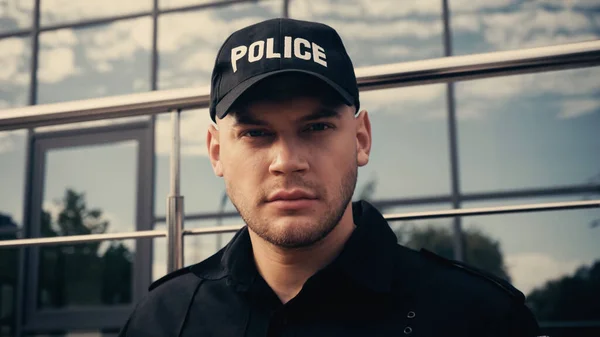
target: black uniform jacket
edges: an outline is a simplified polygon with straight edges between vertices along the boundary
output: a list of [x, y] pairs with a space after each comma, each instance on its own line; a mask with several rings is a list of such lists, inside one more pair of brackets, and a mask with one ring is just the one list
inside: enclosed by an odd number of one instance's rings
[[331, 264], [308, 279], [298, 295], [284, 306], [255, 269], [249, 235], [246, 228], [241, 229], [224, 249], [204, 261], [170, 274], [155, 282], [146, 297], [140, 301], [119, 335], [133, 337], [174, 336], [197, 337], [236, 336], [295, 336], [299, 337], [342, 336], [419, 336], [504, 336], [508, 337], [539, 336], [538, 326], [531, 313], [524, 304], [524, 295], [504, 281], [470, 267], [447, 260], [423, 250], [418, 252], [399, 245], [395, 236], [384, 218], [374, 207], [363, 201], [353, 204], [354, 221], [357, 226], [338, 258]]

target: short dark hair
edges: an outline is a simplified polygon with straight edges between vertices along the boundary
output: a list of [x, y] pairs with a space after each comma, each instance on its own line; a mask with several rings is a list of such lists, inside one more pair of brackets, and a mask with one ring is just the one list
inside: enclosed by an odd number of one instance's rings
[[333, 107], [338, 107], [345, 104], [343, 98], [330, 85], [312, 75], [294, 72], [292, 73], [284, 73], [271, 76], [259, 82], [247, 90], [243, 95], [239, 97], [231, 107], [229, 111], [233, 113], [251, 104], [261, 102], [283, 102], [300, 97], [311, 97], [319, 99], [323, 104]]

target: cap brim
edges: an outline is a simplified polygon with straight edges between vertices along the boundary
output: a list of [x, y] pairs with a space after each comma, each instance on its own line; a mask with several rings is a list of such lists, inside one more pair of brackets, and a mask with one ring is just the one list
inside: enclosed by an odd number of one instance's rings
[[219, 103], [215, 107], [216, 116], [221, 119], [226, 116], [230, 108], [241, 95], [246, 91], [259, 82], [265, 79], [278, 74], [295, 72], [307, 74], [311, 75], [323, 81], [333, 88], [341, 97], [347, 105], [354, 105], [354, 100], [348, 92], [334, 82], [322, 75], [317, 73], [304, 70], [294, 69], [285, 69], [270, 72], [253, 77], [248, 79], [237, 86], [223, 97]]

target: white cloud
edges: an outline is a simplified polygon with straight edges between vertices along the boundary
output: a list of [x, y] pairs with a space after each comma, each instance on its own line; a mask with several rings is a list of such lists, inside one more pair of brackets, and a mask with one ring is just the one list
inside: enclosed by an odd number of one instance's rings
[[52, 83], [57, 83], [71, 76], [78, 74], [81, 70], [75, 66], [75, 56], [72, 49], [65, 47], [61, 47], [53, 49], [41, 51], [40, 63], [40, 67], [38, 71], [38, 78], [41, 82]]
[[[0, 18], [9, 18], [15, 20], [18, 28], [28, 28], [31, 24], [31, 13], [32, 9], [33, 1], [4, 1], [0, 9]], [[3, 28], [3, 30], [7, 28]]]
[[527, 295], [535, 288], [543, 285], [548, 281], [552, 280], [574, 273], [578, 267], [582, 266], [587, 261], [575, 260], [560, 260], [544, 254], [538, 253], [523, 253], [506, 256], [506, 262], [509, 269], [509, 273], [512, 277], [512, 282], [514, 286]]
[[89, 18], [102, 17], [117, 14], [122, 14], [151, 9], [151, 1], [145, 0], [130, 0], [126, 1], [120, 0], [88, 1], [56, 0], [43, 0], [41, 3], [41, 17], [42, 23], [52, 23], [79, 20], [85, 18]]
[[57, 220], [60, 213], [63, 209], [63, 207], [61, 203], [56, 200], [51, 201], [45, 200], [42, 205], [42, 209], [50, 214], [52, 221], [56, 221]]
[[[24, 143], [22, 139], [17, 140], [14, 138], [22, 138], [26, 136], [26, 130], [15, 130], [11, 131], [4, 131], [0, 132], [0, 154], [8, 152], [11, 152], [15, 150], [15, 144], [19, 144]], [[4, 105], [8, 106], [8, 103], [4, 103], [0, 99], [0, 109]]]
[[12, 152], [14, 149], [14, 143], [11, 138], [6, 134], [4, 133], [0, 133], [0, 155], [1, 153]]
[[198, 70], [206, 72], [211, 72], [214, 65], [216, 54], [212, 51], [202, 49], [188, 56], [183, 62], [181, 66], [181, 70]]
[[350, 39], [355, 40], [380, 41], [403, 37], [403, 38], [412, 37], [420, 39], [425, 39], [441, 35], [442, 29], [442, 24], [438, 21], [431, 22], [415, 19], [407, 19], [395, 21], [393, 23], [385, 22], [374, 23], [359, 21], [354, 22], [342, 20], [328, 20], [327, 23], [337, 30], [344, 40]]
[[[101, 65], [109, 61], [116, 61], [129, 60], [133, 58], [135, 52], [139, 50], [149, 50], [151, 47], [151, 20], [147, 18], [130, 21], [123, 21], [115, 23], [103, 29], [90, 32], [90, 37], [91, 43], [86, 46], [86, 58]], [[106, 66], [102, 66], [97, 70], [101, 70]]]
[[366, 20], [371, 19], [387, 19], [410, 15], [441, 15], [441, 2], [433, 0], [411, 1], [406, 1], [399, 5], [397, 0], [381, 0], [373, 1], [355, 0], [333, 1], [311, 0], [306, 0], [302, 1], [291, 1], [290, 12], [292, 17], [297, 18], [318, 20], [324, 17], [341, 16], [347, 20], [350, 19]]
[[[227, 36], [237, 30], [255, 23], [265, 20], [265, 17], [245, 17], [232, 21], [228, 21], [220, 18], [211, 11], [202, 11], [198, 12], [192, 12], [173, 15], [167, 15], [162, 17], [159, 24], [159, 49], [161, 53], [177, 52], [186, 46], [193, 46], [199, 49], [213, 50], [213, 56], [211, 62], [213, 64], [217, 50], [223, 42]], [[197, 27], [199, 23], [202, 23], [202, 28]]]
[[561, 119], [569, 119], [579, 117], [591, 113], [593, 113], [600, 110], [600, 100], [586, 99], [581, 99], [579, 100], [570, 100], [562, 102], [562, 108], [557, 117]]
[[[26, 44], [27, 40], [20, 38], [8, 38], [0, 40], [0, 81], [6, 81], [10, 85], [25, 86], [29, 81], [29, 75], [25, 68], [27, 68], [26, 63], [29, 58], [29, 53]], [[6, 84], [2, 84], [3, 88]]]
[[[391, 113], [401, 113], [408, 110], [404, 108], [407, 103], [412, 106], [417, 105], [429, 104], [440, 98], [445, 92], [445, 85], [440, 84], [428, 85], [405, 87], [373, 91], [368, 91], [361, 93], [361, 106], [366, 109], [375, 113], [380, 110], [384, 110]], [[414, 109], [407, 109], [413, 112]]]
[[78, 39], [73, 29], [59, 29], [61, 30], [52, 31], [44, 33], [41, 37], [40, 40], [42, 47], [52, 47], [50, 48], [59, 47], [70, 47], [75, 45], [78, 43]]
[[563, 71], [552, 71], [552, 72], [517, 75], [461, 82], [457, 84], [458, 96], [461, 99], [482, 99], [501, 100], [509, 98], [513, 98], [542, 95], [542, 94], [565, 95], [592, 95], [597, 91], [599, 87], [597, 79], [600, 74], [600, 68], [582, 68]]
[[461, 12], [473, 12], [481, 10], [485, 10], [505, 8], [513, 3], [513, 0], [453, 0], [449, 2], [449, 6], [452, 13]]
[[[477, 4], [473, 10], [461, 11], [453, 11], [452, 26], [454, 33], [469, 32], [478, 32], [482, 35], [486, 42], [490, 44], [494, 50], [506, 50], [560, 44], [578, 41], [593, 40], [598, 38], [598, 33], [592, 33], [594, 29], [593, 18], [579, 11], [572, 10], [568, 7], [558, 11], [549, 11], [540, 6], [540, 2], [532, 2], [521, 5], [517, 11], [499, 11], [491, 13], [474, 13], [477, 9]], [[452, 3], [452, 7], [459, 6], [463, 3], [471, 3], [471, 1], [460, 1]], [[500, 5], [501, 1], [495, 2]]]
[[[212, 121], [207, 110], [204, 109], [200, 110], [188, 110], [183, 113], [180, 122], [181, 150], [181, 155], [186, 156], [193, 156], [198, 155], [207, 156], [206, 135], [208, 128]], [[156, 151], [157, 155], [170, 155], [171, 151], [171, 144], [172, 126], [169, 113], [166, 115], [162, 115], [157, 119], [156, 128]]]

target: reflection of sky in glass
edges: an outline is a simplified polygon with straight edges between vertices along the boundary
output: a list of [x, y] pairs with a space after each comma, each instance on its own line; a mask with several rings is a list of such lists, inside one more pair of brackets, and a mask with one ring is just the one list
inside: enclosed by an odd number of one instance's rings
[[[567, 274], [571, 274], [580, 266], [590, 264], [594, 261], [600, 259], [600, 248], [597, 244], [600, 240], [600, 227], [591, 228], [591, 223], [595, 220], [600, 219], [600, 211], [595, 209], [574, 210], [497, 215], [477, 216], [463, 218], [464, 228], [477, 228], [495, 240], [498, 240], [514, 284], [518, 288], [527, 293], [534, 288], [543, 285], [546, 280], [560, 277]], [[488, 207], [494, 205], [541, 203], [582, 200], [582, 197], [556, 197], [554, 198], [541, 198], [497, 201], [491, 202], [472, 202], [463, 204], [464, 208], [477, 207]], [[599, 199], [600, 195], [595, 194], [594, 198]]]
[[141, 18], [82, 29], [64, 29], [41, 33], [40, 38], [40, 60], [38, 74], [38, 103], [48, 103], [147, 91], [150, 87], [151, 18]]
[[[489, 192], [505, 189], [583, 184], [591, 179], [599, 184], [600, 154], [600, 105], [599, 68], [583, 69], [457, 83], [456, 90], [461, 192]], [[370, 113], [374, 140], [370, 164], [359, 170], [358, 193], [372, 178], [378, 178], [374, 198], [393, 198], [446, 194], [450, 191], [448, 151], [444, 84], [361, 93], [362, 107]], [[144, 91], [149, 90], [151, 34], [150, 17], [81, 29], [64, 29], [40, 34], [39, 102], [43, 103]], [[432, 0], [408, 2], [400, 6], [393, 0], [368, 1], [292, 0], [290, 8], [291, 17], [302, 19], [320, 20], [333, 26], [342, 36], [355, 65], [361, 66], [430, 58], [442, 56], [441, 2]], [[547, 45], [600, 38], [600, 8], [596, 1], [484, 1], [454, 0], [450, 2], [454, 54], [466, 54]], [[558, 212], [463, 218], [466, 227], [479, 227], [500, 242], [516, 285], [526, 292], [550, 278], [570, 272], [577, 266], [598, 258], [600, 252], [592, 245], [598, 241], [597, 233], [585, 226], [591, 218], [598, 217], [597, 211], [579, 210]], [[159, 19], [159, 88], [163, 89], [207, 84], [217, 50], [225, 38], [236, 29], [281, 14], [282, 1], [267, 1], [181, 13], [164, 14]], [[206, 154], [205, 131], [210, 122], [207, 110], [184, 111], [182, 127], [182, 189], [187, 213], [217, 211], [224, 187], [222, 179], [215, 177]], [[20, 223], [22, 216], [25, 133], [0, 133], [0, 212], [11, 214]], [[26, 104], [29, 79], [30, 41], [26, 38], [0, 39], [0, 108]], [[42, 0], [42, 21], [46, 24], [119, 14], [150, 8], [150, 1], [143, 0], [98, 8], [90, 2], [67, 6], [48, 6], [56, 1]], [[156, 133], [157, 158], [155, 213], [164, 216], [169, 184], [170, 116], [158, 118]], [[18, 14], [17, 8], [31, 10], [31, 1], [9, 1], [10, 12], [0, 12], [0, 32], [30, 25], [30, 14]], [[214, 237], [200, 239], [203, 251], [193, 248], [185, 260], [191, 262], [216, 250]], [[160, 0], [160, 6], [165, 8], [201, 3], [205, 0]], [[117, 159], [111, 154], [93, 168], [94, 172], [107, 172]], [[154, 266], [164, 266], [164, 239], [158, 239]], [[464, 208], [515, 202], [499, 200], [488, 203], [466, 203]], [[127, 219], [129, 210], [114, 208], [114, 217]], [[128, 184], [129, 180], [114, 178], [112, 184]], [[422, 206], [429, 209], [446, 209], [445, 205]], [[417, 206], [399, 209], [404, 212], [423, 209]], [[532, 264], [546, 268], [535, 275]], [[436, 226], [447, 226], [448, 220], [436, 220]], [[545, 202], [549, 199], [532, 199], [517, 202]], [[84, 187], [91, 196], [94, 187]], [[191, 239], [186, 245], [196, 246]]]
[[33, 8], [34, 0], [5, 0], [0, 3], [0, 33], [9, 32], [17, 30], [30, 28], [32, 19], [31, 13]]
[[87, 0], [83, 1], [63, 0], [41, 0], [40, 17], [40, 22], [42, 27], [47, 25], [81, 21], [86, 20], [135, 13], [144, 11], [148, 12], [152, 10], [152, 0], [129, 0], [125, 1], [119, 0]]
[[190, 12], [167, 14], [160, 16], [158, 30], [158, 51], [160, 56], [158, 88], [163, 89], [210, 84], [210, 77], [218, 49], [226, 38], [237, 29], [271, 18], [281, 16], [282, 5], [280, 1], [261, 1], [257, 3], [242, 4]]
[[11, 107], [26, 105], [28, 102], [28, 91], [30, 79], [30, 58], [31, 56], [29, 38], [13, 38], [0, 39], [0, 109]]
[[11, 132], [0, 132], [0, 213], [10, 216], [18, 226], [22, 226], [22, 212], [24, 204], [24, 186], [25, 170], [26, 130], [19, 130]]
[[159, 0], [159, 7], [162, 9], [166, 9], [180, 7], [185, 6], [198, 5], [211, 3], [215, 3], [221, 1], [226, 1], [224, 0]]
[[401, 5], [395, 0], [380, 0], [376, 1], [358, 0], [302, 0], [290, 2], [290, 17], [297, 19], [323, 22], [337, 30], [341, 37], [355, 66], [358, 67], [370, 65], [401, 62], [410, 60], [432, 58], [443, 56], [441, 11], [441, 1], [434, 0], [404, 1]]
[[600, 164], [600, 81], [600, 67], [574, 70], [463, 82], [456, 84], [456, 95], [459, 137], [459, 151], [462, 191], [466, 192], [551, 186], [587, 184], [594, 178], [599, 184]]
[[467, 0], [449, 1], [452, 29], [454, 54], [458, 55], [544, 46], [598, 39], [600, 35], [600, 26], [597, 21], [600, 14], [600, 4], [595, 0], [538, 0], [530, 1], [520, 0], [516, 1], [496, 0], [475, 1]]

